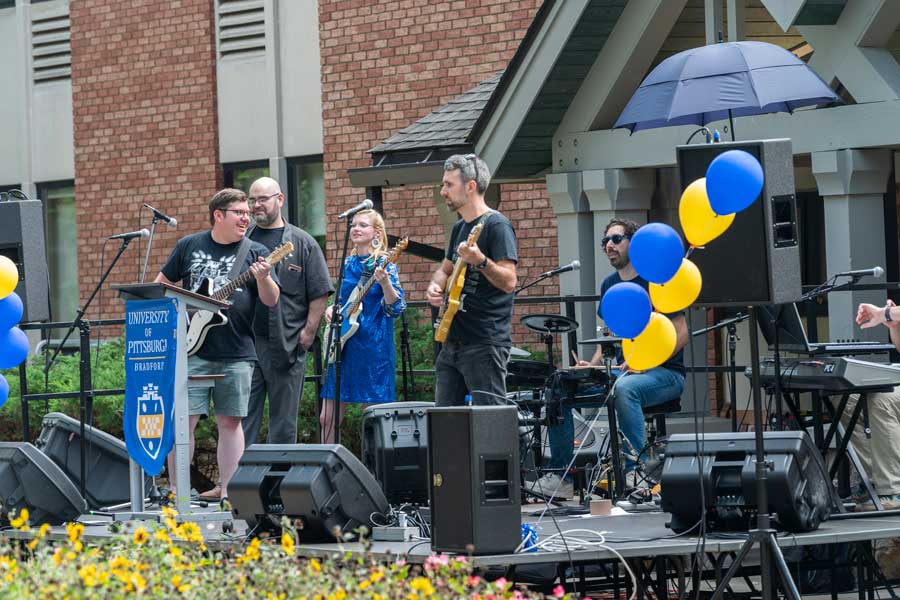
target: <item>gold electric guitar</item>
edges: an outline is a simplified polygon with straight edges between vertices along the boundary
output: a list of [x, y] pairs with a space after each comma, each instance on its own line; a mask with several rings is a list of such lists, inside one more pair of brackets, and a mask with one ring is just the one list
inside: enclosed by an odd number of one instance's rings
[[[228, 319], [222, 311], [197, 310], [190, 315], [186, 340], [187, 352], [188, 356], [195, 354], [202, 346], [210, 329], [228, 323]], [[213, 279], [204, 279], [196, 291], [196, 293], [218, 300], [225, 300], [235, 291], [250, 280], [253, 275], [248, 269], [234, 279], [213, 292]], [[273, 250], [265, 259], [270, 265], [274, 265], [293, 252], [294, 246], [290, 241]]]
[[[435, 341], [441, 343], [446, 341], [452, 322], [460, 306], [460, 301], [468, 266], [461, 257], [457, 257], [452, 273], [448, 279], [448, 284], [444, 301], [439, 311], [435, 328]], [[469, 234], [466, 244], [470, 247], [475, 245], [483, 229], [483, 223], [478, 222]]]
[[[362, 313], [362, 304], [363, 300], [375, 281], [373, 274], [362, 287], [358, 286], [354, 288], [349, 298], [341, 308], [342, 319], [341, 324], [341, 342], [342, 348], [359, 328], [359, 320]], [[379, 266], [385, 267], [389, 263], [396, 263], [408, 245], [408, 236], [400, 239], [385, 260]], [[332, 343], [328, 353], [328, 363], [334, 363], [335, 347]]]

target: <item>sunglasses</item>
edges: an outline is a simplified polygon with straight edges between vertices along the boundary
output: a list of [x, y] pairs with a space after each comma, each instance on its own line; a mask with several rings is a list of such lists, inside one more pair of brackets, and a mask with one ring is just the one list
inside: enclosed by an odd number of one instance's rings
[[623, 234], [615, 234], [601, 238], [601, 246], [604, 247], [611, 241], [616, 245], [620, 244], [624, 240], [629, 238], [630, 236]]

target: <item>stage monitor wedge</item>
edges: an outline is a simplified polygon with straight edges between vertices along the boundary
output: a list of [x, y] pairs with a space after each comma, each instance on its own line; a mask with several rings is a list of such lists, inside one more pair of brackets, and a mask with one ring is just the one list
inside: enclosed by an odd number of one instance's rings
[[719, 154], [736, 149], [745, 151], [759, 160], [764, 172], [764, 185], [760, 196], [746, 209], [737, 213], [733, 223], [723, 235], [693, 252], [690, 257], [702, 273], [703, 285], [695, 305], [709, 307], [778, 304], [796, 301], [801, 295], [800, 245], [794, 182], [792, 145], [789, 139], [764, 140], [685, 145], [676, 148], [681, 191], [695, 180], [705, 177], [708, 166]]
[[[661, 483], [661, 508], [673, 516], [667, 526], [677, 533], [697, 528], [706, 506], [707, 531], [747, 531], [755, 526], [757, 509], [755, 437], [753, 432], [706, 434], [677, 434], [670, 437], [667, 444]], [[765, 458], [770, 464], [766, 481], [768, 509], [778, 527], [794, 533], [813, 531], [836, 510], [840, 508], [820, 453], [805, 431], [766, 431], [764, 435]], [[703, 496], [701, 496], [701, 472]]]
[[282, 516], [301, 521], [302, 525], [297, 531], [299, 542], [335, 542], [335, 533], [353, 535], [361, 526], [374, 527], [373, 518], [385, 517], [391, 509], [378, 483], [361, 462], [343, 446], [323, 444], [255, 444], [246, 449], [228, 486], [234, 517], [246, 520], [250, 528], [258, 527], [264, 530], [280, 530]]
[[87, 511], [87, 505], [75, 485], [53, 461], [30, 443], [22, 442], [0, 442], [0, 501], [3, 513], [2, 521], [7, 521], [11, 511], [18, 514], [23, 508], [27, 508], [30, 516], [29, 521], [32, 526], [37, 526], [42, 524], [59, 525], [76, 519]]
[[[99, 429], [85, 425], [86, 440], [85, 449], [86, 458], [85, 473], [85, 498], [90, 509], [97, 510], [130, 501], [130, 467], [128, 451], [123, 441]], [[81, 422], [63, 413], [49, 413], [43, 418], [42, 428], [35, 445], [56, 463], [80, 490], [81, 467]], [[145, 476], [144, 489], [149, 490], [152, 483], [151, 478]]]

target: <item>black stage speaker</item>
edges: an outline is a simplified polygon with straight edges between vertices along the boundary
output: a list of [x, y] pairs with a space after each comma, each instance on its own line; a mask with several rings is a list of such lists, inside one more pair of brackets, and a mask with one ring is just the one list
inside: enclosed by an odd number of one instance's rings
[[759, 160], [764, 172], [764, 185], [760, 196], [751, 206], [737, 214], [731, 226], [723, 235], [709, 243], [706, 248], [695, 251], [690, 258], [699, 268], [703, 278], [703, 286], [696, 304], [700, 306], [742, 306], [793, 302], [801, 296], [799, 232], [795, 196], [792, 147], [789, 139], [766, 140], [677, 146], [677, 159], [682, 191], [695, 180], [706, 176], [706, 170], [714, 158], [726, 151], [736, 149], [744, 150]]
[[41, 201], [37, 200], [0, 202], [0, 255], [6, 256], [16, 264], [19, 275], [19, 283], [14, 291], [21, 297], [24, 307], [23, 322], [49, 321], [49, 298], [43, 212]]
[[246, 449], [237, 470], [228, 484], [229, 497], [235, 518], [244, 519], [251, 528], [259, 526], [263, 530], [280, 530], [282, 516], [302, 520], [302, 527], [297, 530], [300, 542], [335, 542], [335, 530], [340, 534], [354, 534], [363, 524], [371, 530], [374, 525], [372, 518], [389, 513], [390, 507], [378, 484], [362, 463], [343, 446], [319, 444], [255, 444]]
[[520, 482], [517, 409], [513, 406], [480, 406], [476, 407], [441, 407], [428, 410], [429, 463], [431, 502], [432, 550], [440, 552], [472, 553], [478, 555], [504, 553], [512, 553], [521, 541]]
[[[130, 473], [129, 456], [124, 442], [101, 430], [85, 425], [86, 440], [85, 449], [85, 499], [90, 509], [95, 510], [130, 501]], [[43, 419], [42, 428], [35, 445], [57, 465], [80, 490], [81, 479], [81, 450], [80, 421], [61, 413], [49, 413]], [[153, 480], [145, 476], [145, 490], [149, 490]]]
[[401, 402], [374, 405], [366, 408], [363, 414], [363, 431], [362, 448], [363, 462], [380, 484], [389, 502], [393, 504], [411, 503], [424, 504], [428, 502], [428, 479], [426, 411], [434, 406], [432, 402]]
[[10, 511], [17, 514], [24, 508], [28, 508], [30, 525], [35, 526], [43, 524], [58, 525], [76, 519], [87, 511], [87, 505], [75, 485], [55, 463], [30, 443], [20, 442], [0, 442], [0, 504], [2, 504], [2, 523], [8, 524]]
[[[696, 527], [702, 517], [702, 504], [707, 508], [707, 530], [732, 531], [746, 531], [756, 525], [755, 437], [753, 432], [704, 434], [681, 434], [671, 435], [668, 441], [661, 483], [661, 507], [673, 515], [668, 527], [679, 533]], [[765, 459], [771, 464], [766, 481], [768, 509], [778, 527], [793, 532], [814, 531], [834, 510], [840, 510], [821, 455], [806, 433], [801, 431], [764, 432]], [[700, 471], [702, 475], [705, 503], [701, 503]], [[698, 445], [700, 450], [700, 463], [698, 468]]]

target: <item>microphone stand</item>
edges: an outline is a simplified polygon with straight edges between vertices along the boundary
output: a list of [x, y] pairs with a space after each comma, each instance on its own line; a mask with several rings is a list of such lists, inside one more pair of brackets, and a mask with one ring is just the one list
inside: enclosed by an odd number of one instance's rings
[[333, 443], [340, 444], [340, 433], [339, 429], [340, 417], [341, 387], [341, 366], [342, 362], [341, 353], [341, 335], [343, 315], [342, 313], [343, 303], [350, 299], [341, 298], [342, 286], [345, 274], [345, 265], [348, 249], [353, 215], [348, 215], [346, 219], [346, 226], [337, 283], [338, 297], [333, 310], [324, 353], [326, 362], [326, 377], [327, 375], [327, 359], [333, 347], [335, 374], [334, 388], [335, 402], [332, 423], [334, 434]]
[[160, 218], [154, 210], [153, 213], [153, 218], [151, 223], [149, 239], [148, 240], [143, 266], [140, 275], [139, 282], [144, 284], [146, 270], [148, 265], [149, 258], [156, 226]]
[[736, 432], [738, 428], [737, 419], [736, 376], [735, 368], [736, 362], [736, 341], [739, 339], [736, 333], [736, 324], [749, 318], [748, 314], [739, 314], [732, 318], [724, 320], [709, 327], [692, 332], [692, 336], [702, 335], [708, 332], [714, 331], [724, 327], [728, 333], [728, 361], [731, 373], [731, 378], [729, 381], [729, 391], [732, 404], [731, 411], [731, 422], [732, 432]]
[[[119, 259], [133, 238], [122, 238], [120, 247], [107, 269], [100, 279], [85, 303], [77, 312], [75, 318], [64, 337], [57, 346], [49, 360], [45, 362], [44, 373], [46, 379], [52, 365], [76, 327], [79, 328], [81, 338], [79, 364], [81, 377], [79, 394], [80, 406], [80, 492], [84, 497], [86, 484], [85, 465], [86, 461], [85, 454], [85, 421], [92, 421], [93, 386], [90, 374], [90, 323], [83, 318], [91, 303], [98, 293]], [[85, 390], [85, 375], [87, 375], [87, 383], [91, 390]]]

